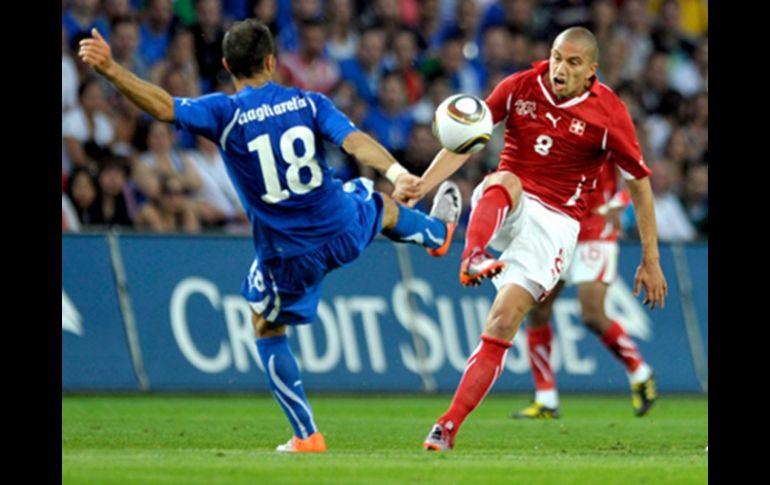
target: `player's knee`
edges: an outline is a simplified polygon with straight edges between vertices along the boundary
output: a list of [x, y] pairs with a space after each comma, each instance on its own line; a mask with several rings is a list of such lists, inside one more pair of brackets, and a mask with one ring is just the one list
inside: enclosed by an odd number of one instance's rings
[[382, 198], [383, 204], [382, 225], [382, 229], [385, 230], [395, 227], [398, 220], [399, 208], [395, 201], [391, 197], [384, 193], [378, 192]]
[[507, 171], [498, 171], [488, 176], [485, 180], [485, 188], [486, 188], [492, 185], [501, 185], [505, 187], [511, 197], [512, 201], [516, 204], [523, 190], [521, 181], [517, 175]]
[[551, 305], [541, 303], [537, 305], [530, 311], [528, 324], [530, 328], [536, 328], [548, 325], [551, 315], [552, 310]]
[[280, 336], [286, 334], [286, 326], [284, 325], [276, 326], [267, 321], [263, 316], [252, 312], [252, 324], [257, 338], [267, 338]]
[[582, 309], [582, 319], [586, 326], [595, 333], [601, 335], [609, 325], [609, 322], [602, 305], [596, 304], [591, 304], [589, 305], [584, 305]]
[[512, 339], [519, 327], [521, 319], [516, 317], [523, 315], [528, 309], [527, 305], [523, 304], [513, 304], [509, 306], [493, 309], [488, 318], [487, 325], [487, 329], [491, 335], [504, 339]]

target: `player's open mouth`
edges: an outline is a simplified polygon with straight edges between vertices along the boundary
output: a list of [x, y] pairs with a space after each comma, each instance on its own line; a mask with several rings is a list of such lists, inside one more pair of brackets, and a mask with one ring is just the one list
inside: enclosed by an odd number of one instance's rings
[[559, 78], [553, 78], [552, 83], [555, 90], [559, 90], [565, 86], [566, 82], [564, 79]]

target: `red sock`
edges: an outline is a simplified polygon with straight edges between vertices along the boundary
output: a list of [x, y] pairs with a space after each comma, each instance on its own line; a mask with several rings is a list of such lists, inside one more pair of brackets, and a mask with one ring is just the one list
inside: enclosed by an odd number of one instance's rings
[[438, 420], [438, 424], [445, 425], [451, 421], [452, 425], [447, 425], [453, 436], [469, 413], [481, 402], [503, 370], [503, 363], [507, 350], [513, 344], [501, 339], [482, 335], [480, 347], [469, 357], [468, 362], [449, 408]]
[[485, 249], [496, 229], [502, 224], [505, 217], [513, 205], [511, 197], [508, 191], [503, 185], [496, 184], [487, 187], [473, 210], [466, 232], [466, 243], [462, 258], [466, 258], [474, 247]]
[[617, 358], [623, 362], [628, 372], [632, 372], [636, 370], [643, 361], [636, 345], [629, 335], [624, 331], [623, 327], [613, 320], [612, 325], [600, 338], [602, 342]]
[[527, 331], [528, 351], [531, 369], [536, 390], [550, 390], [556, 388], [556, 384], [550, 361], [553, 335], [552, 329], [550, 324], [537, 328], [527, 327]]

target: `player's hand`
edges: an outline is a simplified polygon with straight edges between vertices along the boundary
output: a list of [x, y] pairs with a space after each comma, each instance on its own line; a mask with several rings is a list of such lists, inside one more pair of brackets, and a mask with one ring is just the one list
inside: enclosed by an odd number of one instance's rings
[[644, 305], [649, 305], [651, 309], [655, 309], [657, 305], [661, 308], [665, 308], [665, 298], [668, 293], [668, 286], [659, 263], [657, 262], [645, 262], [644, 259], [637, 269], [635, 277], [634, 292], [634, 296], [639, 296], [641, 292], [641, 288], [644, 287], [645, 291]]
[[401, 174], [396, 180], [395, 189], [392, 196], [396, 201], [408, 206], [412, 207], [422, 196], [423, 183], [422, 179], [411, 174]]
[[109, 68], [113, 61], [110, 47], [95, 27], [91, 31], [92, 38], [81, 39], [78, 54], [82, 61], [100, 73], [104, 73]]

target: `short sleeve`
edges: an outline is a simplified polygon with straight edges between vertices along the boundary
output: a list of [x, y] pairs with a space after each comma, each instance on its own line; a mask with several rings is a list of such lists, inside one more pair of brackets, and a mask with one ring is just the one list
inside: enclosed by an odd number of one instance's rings
[[634, 125], [627, 108], [621, 99], [616, 99], [611, 111], [610, 125], [607, 130], [606, 137], [606, 149], [612, 153], [613, 159], [620, 169], [624, 179], [639, 179], [650, 175], [650, 171], [644, 161]]
[[498, 123], [507, 117], [510, 106], [510, 100], [513, 93], [517, 88], [519, 79], [521, 78], [521, 74], [513, 74], [500, 82], [489, 95], [485, 100], [491, 111], [494, 125]]
[[359, 130], [344, 113], [337, 109], [329, 98], [322, 94], [314, 92], [306, 92], [306, 96], [310, 102], [319, 130], [326, 139], [338, 146], [341, 146], [345, 138], [351, 133]]
[[197, 98], [174, 98], [174, 122], [175, 126], [203, 136], [213, 141], [217, 142], [227, 126], [235, 121], [237, 111], [230, 101], [229, 97], [221, 93], [214, 93]]

